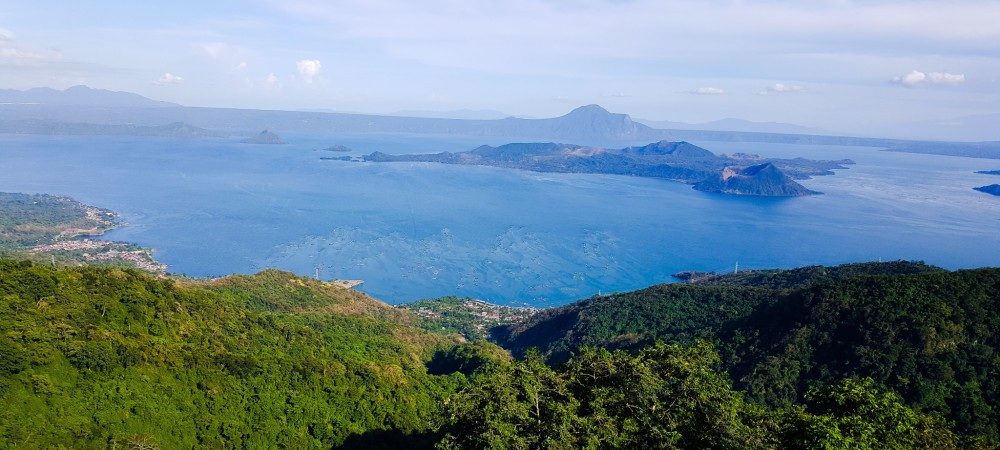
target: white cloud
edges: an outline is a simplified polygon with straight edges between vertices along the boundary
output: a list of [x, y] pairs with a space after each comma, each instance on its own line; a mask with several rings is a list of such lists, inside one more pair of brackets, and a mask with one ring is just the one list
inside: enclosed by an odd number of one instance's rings
[[0, 42], [13, 42], [14, 38], [13, 33], [8, 30], [0, 28]]
[[[510, 73], [564, 73], [584, 61], [591, 65], [605, 58], [615, 61], [673, 61], [693, 67], [717, 65], [712, 61], [727, 61], [713, 68], [721, 73], [697, 74], [714, 77], [760, 59], [746, 55], [761, 55], [770, 60], [757, 66], [741, 67], [741, 72], [762, 79], [790, 76], [807, 81], [814, 72], [828, 80], [832, 74], [820, 65], [797, 62], [779, 71], [774, 59], [796, 59], [818, 54], [847, 55], [883, 55], [896, 52], [899, 41], [907, 42], [917, 55], [995, 54], [994, 42], [1000, 41], [1000, 29], [994, 19], [1000, 12], [1000, 2], [957, 0], [950, 2], [924, 2], [824, 0], [805, 2], [790, 2], [730, 0], [720, 1], [679, 0], [667, 2], [652, 0], [613, 1], [591, 0], [577, 3], [545, 0], [525, 0], [513, 2], [455, 2], [451, 0], [428, 0], [423, 2], [346, 0], [334, 7], [322, 0], [271, 0], [272, 4], [304, 20], [323, 25], [319, 38], [334, 35], [359, 42], [389, 57], [431, 65]], [[663, 29], [663, 39], [634, 40], [634, 29]], [[843, 77], [853, 77], [858, 71], [842, 67]], [[662, 28], [669, 17], [669, 31]], [[713, 23], [709, 31], [702, 24]]]
[[322, 68], [321, 62], [318, 60], [301, 60], [296, 62], [296, 65], [299, 75], [303, 77], [307, 83], [312, 83], [314, 79], [318, 76]]
[[245, 70], [247, 67], [247, 62], [243, 61], [242, 60], [235, 68], [236, 70], [241, 71]]
[[691, 94], [704, 95], [721, 95], [726, 93], [723, 89], [712, 87], [703, 87], [687, 91]]
[[167, 72], [160, 78], [154, 82], [154, 84], [163, 86], [176, 85], [181, 83], [185, 80], [183, 77], [175, 75], [171, 73]]
[[775, 83], [759, 93], [765, 95], [774, 94], [789, 93], [793, 93], [804, 92], [804, 87], [796, 85], [791, 85], [780, 83]]
[[893, 77], [892, 82], [901, 84], [908, 87], [912, 87], [917, 85], [922, 82], [926, 79], [926, 74], [919, 71], [914, 70], [902, 76]]
[[935, 84], [955, 85], [963, 83], [965, 80], [965, 74], [954, 74], [938, 72], [930, 72], [929, 77], [930, 81]]
[[954, 86], [965, 82], [965, 74], [953, 74], [945, 72], [935, 72], [925, 73], [916, 69], [906, 74], [892, 78], [891, 82], [907, 87], [915, 87], [929, 85]]
[[282, 89], [282, 84], [279, 78], [273, 73], [269, 73], [265, 79], [264, 82], [265, 87], [275, 89]]

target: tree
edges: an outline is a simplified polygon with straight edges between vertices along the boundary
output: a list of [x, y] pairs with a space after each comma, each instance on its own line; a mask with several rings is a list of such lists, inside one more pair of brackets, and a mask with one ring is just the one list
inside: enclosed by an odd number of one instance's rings
[[901, 397], [895, 393], [878, 389], [871, 378], [858, 379], [849, 378], [835, 385], [811, 388], [807, 393], [808, 413], [799, 410], [796, 417], [789, 419], [794, 431], [789, 447], [807, 449], [900, 449], [958, 449], [956, 436], [947, 429], [942, 421], [919, 413], [904, 405]]

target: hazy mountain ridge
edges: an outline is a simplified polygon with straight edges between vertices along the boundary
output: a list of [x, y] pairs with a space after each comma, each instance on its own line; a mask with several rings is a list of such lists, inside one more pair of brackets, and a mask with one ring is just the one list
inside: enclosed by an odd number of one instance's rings
[[[1000, 159], [1000, 141], [964, 142], [928, 141], [760, 131], [677, 129], [656, 129], [641, 123], [624, 114], [613, 114], [596, 105], [582, 106], [561, 117], [538, 119], [515, 118], [466, 120], [323, 112], [279, 111], [220, 108], [188, 107], [150, 100], [135, 94], [96, 90], [81, 86], [62, 91], [39, 87], [33, 99], [45, 99], [47, 95], [87, 94], [78, 96], [69, 95], [65, 102], [22, 102], [25, 91], [5, 91], [14, 102], [0, 102], [0, 123], [7, 132], [36, 132], [18, 130], [19, 124], [32, 120], [53, 122], [159, 126], [176, 122], [186, 122], [202, 128], [239, 131], [266, 129], [303, 132], [352, 133], [408, 133], [569, 140], [594, 145], [606, 145], [614, 142], [673, 141], [759, 142], [766, 143], [864, 146], [884, 148], [898, 151]], [[724, 119], [707, 128], [746, 125], [743, 121]]]
[[460, 110], [440, 111], [410, 110], [402, 110], [393, 112], [386, 115], [401, 117], [412, 117], [467, 120], [497, 120], [509, 117], [515, 117], [513, 115], [494, 110], [484, 110], [458, 109]]
[[755, 132], [762, 133], [795, 134], [816, 134], [821, 135], [838, 134], [828, 131], [799, 125], [776, 122], [757, 122], [734, 118], [726, 118], [702, 123], [690, 123], [660, 120], [634, 119], [638, 122], [656, 129], [669, 129], [711, 131]]
[[77, 85], [61, 91], [49, 88], [35, 88], [24, 91], [5, 89], [0, 89], [0, 104], [46, 105], [65, 106], [93, 106], [116, 107], [176, 107], [181, 105], [173, 103], [154, 100], [137, 94], [127, 92], [98, 89], [93, 89], [83, 85]]
[[225, 134], [191, 125], [183, 122], [175, 122], [164, 125], [106, 124], [54, 122], [34, 119], [15, 121], [0, 121], [0, 133], [53, 135], [94, 136], [139, 136], [160, 137], [209, 138], [225, 137]]

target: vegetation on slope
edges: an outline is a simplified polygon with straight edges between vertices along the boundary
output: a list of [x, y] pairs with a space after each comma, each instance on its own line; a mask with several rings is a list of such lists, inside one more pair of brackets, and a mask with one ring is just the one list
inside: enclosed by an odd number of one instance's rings
[[566, 361], [581, 344], [611, 348], [639, 348], [658, 339], [684, 343], [699, 338], [715, 341], [722, 358], [722, 368], [733, 376], [736, 388], [745, 390], [752, 398], [777, 406], [800, 402], [811, 388], [854, 377], [870, 377], [881, 388], [898, 392], [907, 403], [918, 410], [945, 415], [964, 435], [980, 435], [997, 442], [1000, 409], [1000, 268], [949, 272], [919, 264], [897, 262], [858, 264], [829, 268], [817, 267], [722, 277], [707, 286], [661, 285], [630, 293], [599, 297], [541, 313], [526, 322], [494, 330], [500, 344], [519, 355], [536, 346], [552, 362]]
[[[444, 398], [466, 379], [461, 373], [429, 373], [427, 363], [439, 369], [462, 358], [491, 358], [473, 348], [455, 351], [456, 341], [393, 321], [401, 312], [342, 289], [310, 286], [311, 281], [276, 272], [221, 281], [207, 287], [154, 278], [133, 270], [87, 268], [55, 269], [30, 263], [1, 260], [0, 271], [0, 398], [7, 407], [0, 412], [0, 433], [13, 448], [36, 448], [63, 445], [79, 449], [145, 444], [166, 448], [326, 448], [388, 434], [399, 437], [427, 434]], [[390, 313], [382, 317], [368, 313], [377, 308]]]
[[728, 324], [719, 337], [731, 358], [729, 366], [734, 378], [754, 396], [774, 403], [795, 401], [809, 386], [853, 376], [865, 376], [901, 394], [912, 405], [921, 410], [938, 412], [955, 421], [960, 432], [986, 435], [997, 441], [1000, 421], [1000, 269], [980, 269], [945, 273], [891, 276], [861, 276], [799, 290], [741, 320]]
[[[553, 368], [537, 350], [525, 350], [523, 360], [510, 359], [490, 343], [459, 344], [460, 336], [426, 332], [420, 318], [344, 288], [278, 271], [197, 283], [155, 278], [132, 269], [58, 268], [0, 259], [0, 402], [0, 433], [10, 447], [135, 448], [367, 448], [391, 446], [455, 448], [992, 448], [996, 446], [997, 308], [1000, 270], [945, 272], [931, 268], [923, 274], [829, 277], [829, 273], [865, 272], [859, 267], [830, 270], [804, 269], [799, 278], [776, 272], [771, 279], [818, 280], [795, 289], [736, 286], [661, 286], [581, 303], [577, 317], [543, 312], [525, 329], [507, 336], [516, 339], [558, 316], [569, 340], [554, 332], [535, 336], [553, 356], [556, 343], [573, 349], [565, 363]], [[570, 347], [574, 339], [633, 350]]]
[[450, 426], [439, 448], [454, 449], [538, 448], [543, 449], [775, 449], [953, 449], [981, 444], [971, 440], [963, 442], [938, 418], [918, 412], [904, 405], [898, 395], [877, 388], [870, 379], [845, 379], [837, 384], [810, 389], [803, 405], [771, 409], [751, 401], [733, 388], [727, 376], [719, 371], [719, 358], [710, 345], [702, 341], [690, 346], [658, 343], [635, 354], [585, 347], [571, 360], [557, 369], [548, 367], [538, 352], [529, 352], [524, 361], [500, 362], [476, 374], [472, 383], [450, 399], [447, 409]]
[[115, 216], [113, 212], [84, 205], [66, 197], [47, 195], [35, 195], [12, 193], [0, 193], [0, 248], [28, 247], [55, 242], [59, 238], [67, 238], [82, 235], [96, 235], [115, 227]]

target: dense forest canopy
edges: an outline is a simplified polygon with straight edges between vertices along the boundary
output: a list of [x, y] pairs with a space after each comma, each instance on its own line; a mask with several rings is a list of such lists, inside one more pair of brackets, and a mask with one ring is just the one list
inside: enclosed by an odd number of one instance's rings
[[676, 284], [655, 286], [638, 291], [594, 298], [538, 314], [526, 321], [493, 330], [500, 344], [519, 356], [535, 346], [553, 363], [568, 360], [582, 344], [608, 348], [639, 349], [659, 339], [684, 344], [701, 338], [715, 342], [723, 365], [738, 388], [756, 400], [777, 406], [801, 402], [810, 388], [854, 377], [865, 377], [896, 393], [916, 409], [941, 415], [954, 422], [959, 432], [997, 439], [1000, 416], [1000, 269], [981, 269], [950, 272], [916, 263], [893, 262], [848, 265], [830, 268], [817, 267], [726, 276], [700, 285]]
[[[508, 328], [504, 343], [520, 358], [512, 358], [493, 343], [467, 342], [451, 328], [432, 333], [423, 318], [343, 288], [278, 271], [206, 281], [176, 281], [118, 268], [59, 268], [0, 259], [0, 399], [9, 407], [0, 412], [0, 431], [15, 448], [69, 447], [76, 448], [366, 448], [391, 446], [459, 448], [996, 448], [998, 359], [996, 355], [1000, 269], [949, 272], [917, 264], [854, 266], [773, 273], [755, 287], [733, 279], [705, 286], [677, 284], [597, 298], [538, 314]], [[540, 350], [526, 349], [530, 337]]]

